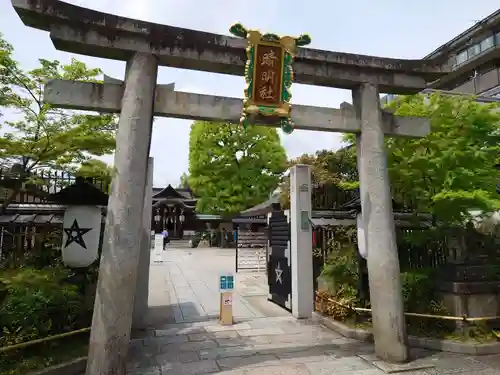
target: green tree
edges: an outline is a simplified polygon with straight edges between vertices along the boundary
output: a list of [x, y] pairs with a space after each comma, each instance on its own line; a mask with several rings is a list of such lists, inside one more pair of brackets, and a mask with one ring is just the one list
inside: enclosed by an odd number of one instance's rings
[[9, 86], [16, 95], [10, 97], [7, 106], [16, 111], [16, 121], [6, 121], [1, 124], [0, 157], [4, 165], [12, 165], [16, 175], [10, 177], [16, 182], [10, 197], [3, 202], [2, 211], [27, 183], [43, 183], [36, 179], [34, 172], [39, 169], [69, 170], [97, 155], [111, 154], [115, 147], [116, 116], [112, 115], [90, 115], [72, 111], [56, 109], [43, 102], [44, 83], [55, 78], [86, 81], [96, 81], [102, 73], [100, 69], [90, 69], [85, 64], [74, 59], [66, 66], [59, 62], [40, 59], [40, 66], [28, 72], [11, 70], [10, 73], [14, 78]]
[[245, 130], [240, 129], [238, 125], [197, 121], [191, 127], [189, 150], [189, 186], [198, 198], [197, 210], [204, 213], [233, 214], [265, 201], [276, 188], [283, 173], [286, 169], [286, 153], [280, 142], [279, 136], [276, 129], [259, 126], [250, 126]]
[[405, 96], [391, 103], [390, 107], [397, 115], [426, 117], [430, 119], [431, 131], [426, 137], [418, 139], [386, 138], [389, 170], [395, 199], [405, 203], [418, 211], [434, 212], [438, 219], [451, 224], [463, 223], [469, 219], [470, 211], [475, 209], [489, 212], [500, 209], [500, 197], [496, 191], [496, 186], [500, 181], [500, 171], [495, 167], [500, 153], [500, 105], [475, 102], [474, 97], [460, 97], [436, 94]]
[[105, 162], [101, 160], [97, 159], [90, 159], [82, 162], [78, 168], [75, 173], [76, 176], [89, 177], [107, 178], [111, 178], [113, 171], [112, 167]]
[[20, 74], [18, 63], [12, 58], [13, 48], [3, 37], [2, 33], [0, 33], [0, 117], [2, 114], [1, 107], [7, 106], [17, 97], [13, 90], [12, 84], [16, 81], [16, 77]]
[[[500, 170], [494, 166], [499, 162], [500, 150], [500, 114], [498, 104], [476, 103], [473, 97], [459, 97], [435, 93], [430, 95], [401, 96], [387, 107], [397, 115], [425, 117], [430, 119], [431, 131], [426, 137], [417, 139], [407, 139], [392, 137], [386, 137], [389, 171], [394, 199], [418, 212], [431, 212], [442, 222], [449, 225], [461, 225], [470, 219], [470, 210], [480, 210], [486, 213], [500, 209], [500, 197], [496, 191], [496, 184], [500, 183]], [[346, 134], [344, 141], [353, 142], [355, 137]]]
[[178, 188], [185, 188], [189, 187], [189, 176], [188, 174], [184, 172], [184, 174], [183, 172], [180, 178], [180, 181], [177, 187]]
[[[311, 176], [313, 184], [334, 186], [342, 190], [349, 190], [357, 188], [359, 184], [358, 179], [358, 175], [356, 161], [356, 152], [354, 147], [349, 146], [335, 151], [324, 150], [318, 151], [313, 155], [305, 154], [295, 159], [289, 161], [289, 167], [298, 164], [306, 164], [311, 166]], [[290, 191], [290, 182], [288, 177], [284, 178], [280, 187], [281, 193], [281, 202], [284, 208], [289, 207]]]
[[109, 194], [111, 193], [111, 183], [114, 172], [114, 169], [105, 162], [101, 160], [97, 159], [90, 159], [85, 161], [84, 161], [74, 170], [73, 175], [79, 177], [90, 178], [90, 181], [98, 188], [104, 191]]

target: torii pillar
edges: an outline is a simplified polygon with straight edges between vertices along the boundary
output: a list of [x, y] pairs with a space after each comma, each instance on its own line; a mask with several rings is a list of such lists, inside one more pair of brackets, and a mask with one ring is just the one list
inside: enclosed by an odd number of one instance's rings
[[128, 62], [118, 130], [117, 130], [113, 180], [106, 221], [107, 240], [101, 258], [90, 340], [86, 375], [113, 375], [126, 373], [126, 359], [130, 337], [141, 245], [143, 234], [143, 215], [149, 155], [152, 132], [153, 103], [157, 77], [158, 61], [154, 55], [146, 53], [135, 53]]
[[408, 353], [406, 327], [403, 305], [399, 260], [396, 239], [391, 190], [385, 148], [382, 115], [378, 88], [372, 84], [366, 83], [353, 90], [353, 103], [356, 115], [361, 124], [361, 132], [357, 134], [356, 144], [360, 189], [361, 210], [368, 252], [367, 262], [369, 278], [370, 298], [372, 308], [373, 334], [375, 345], [375, 352], [378, 357], [390, 362], [404, 362], [408, 360]]

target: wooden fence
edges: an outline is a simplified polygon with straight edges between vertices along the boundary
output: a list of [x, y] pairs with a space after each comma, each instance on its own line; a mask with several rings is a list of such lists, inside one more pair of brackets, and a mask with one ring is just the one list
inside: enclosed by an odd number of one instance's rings
[[[38, 171], [32, 174], [13, 199], [6, 203], [16, 189], [17, 191], [20, 174], [6, 169], [0, 169], [0, 204], [6, 204], [0, 217], [0, 267], [14, 267], [31, 263], [42, 264], [51, 264], [59, 259], [61, 254], [62, 230], [63, 217], [65, 207], [51, 203], [48, 199], [49, 195], [56, 193], [75, 182], [77, 177], [67, 172], [55, 171]], [[109, 177], [105, 176], [87, 177], [88, 181], [101, 190], [107, 193], [111, 182]], [[105, 225], [101, 224], [101, 236]]]
[[321, 185], [317, 184], [313, 186], [311, 197], [312, 201], [312, 210], [330, 210], [339, 209], [343, 205], [351, 201], [356, 198], [357, 194], [356, 190], [350, 190], [348, 191], [341, 189], [334, 185]]
[[[63, 212], [56, 212], [50, 213], [46, 212], [42, 214], [20, 215], [18, 213], [17, 218], [22, 220], [11, 222], [0, 222], [0, 268], [11, 268], [26, 265], [32, 265], [38, 267], [48, 266], [59, 262], [61, 257]], [[103, 215], [101, 223], [99, 249], [102, 245], [105, 220]]]
[[[443, 233], [435, 233], [424, 227], [410, 227], [406, 226], [396, 226], [396, 233], [401, 272], [425, 268], [438, 268], [445, 264], [447, 252], [447, 239]], [[359, 205], [359, 193], [355, 191], [345, 191], [337, 187], [331, 186], [313, 186], [312, 203], [313, 210], [337, 210], [342, 209], [351, 210]], [[313, 271], [315, 283], [317, 289], [317, 278], [321, 273], [324, 265], [327, 261], [329, 251], [333, 248], [333, 242], [338, 241], [335, 237], [337, 229], [333, 227], [315, 227], [313, 231]], [[356, 249], [356, 231], [353, 226], [352, 238], [353, 244]]]

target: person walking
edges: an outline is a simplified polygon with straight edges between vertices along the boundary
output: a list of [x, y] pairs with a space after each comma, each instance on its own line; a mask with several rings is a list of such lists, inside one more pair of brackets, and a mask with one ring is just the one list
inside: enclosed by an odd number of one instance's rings
[[228, 235], [227, 230], [228, 229], [224, 228], [222, 230], [222, 238], [221, 242], [222, 248], [227, 248], [228, 246]]
[[162, 233], [163, 239], [163, 250], [165, 251], [167, 247], [167, 245], [170, 241], [169, 240], [169, 234], [167, 229], [164, 229]]

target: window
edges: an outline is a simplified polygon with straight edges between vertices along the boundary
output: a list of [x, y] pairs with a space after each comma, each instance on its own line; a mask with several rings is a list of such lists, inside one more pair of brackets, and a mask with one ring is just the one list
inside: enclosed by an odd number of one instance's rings
[[489, 37], [488, 37], [481, 42], [480, 44], [480, 48], [481, 52], [484, 51], [485, 51], [494, 46], [494, 37], [493, 35]]
[[476, 44], [468, 48], [468, 58], [471, 58], [476, 55], [480, 53], [480, 45], [478, 44]]
[[496, 45], [500, 45], [500, 32], [498, 32], [495, 36], [495, 40], [496, 38], [495, 43]]
[[461, 52], [456, 56], [456, 65], [459, 65], [463, 63], [468, 60], [467, 50], [465, 50]]

